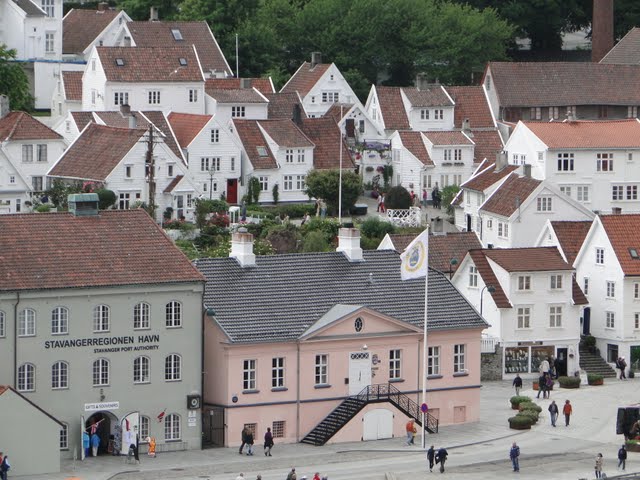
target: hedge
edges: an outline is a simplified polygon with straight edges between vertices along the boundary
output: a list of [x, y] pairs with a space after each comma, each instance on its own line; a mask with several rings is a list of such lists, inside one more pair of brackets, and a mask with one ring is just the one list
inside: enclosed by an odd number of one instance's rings
[[529, 416], [517, 415], [508, 419], [511, 428], [518, 429], [530, 429], [533, 422]]
[[578, 377], [562, 376], [558, 378], [558, 381], [561, 387], [564, 388], [572, 389], [579, 388], [580, 386], [581, 381], [580, 377]]
[[533, 402], [521, 402], [519, 405], [519, 409], [521, 412], [527, 410], [536, 411], [534, 412], [539, 413], [543, 410], [540, 406]]
[[527, 396], [513, 396], [510, 398], [510, 402], [514, 407], [518, 407], [520, 403], [527, 402], [531, 402], [531, 398]]
[[587, 375], [588, 383], [589, 385], [600, 384], [602, 383], [604, 379], [604, 375], [588, 373]]
[[539, 418], [539, 413], [533, 410], [525, 410], [520, 412], [515, 416], [518, 417], [518, 416], [523, 417], [530, 418], [533, 424], [537, 423], [537, 422]]

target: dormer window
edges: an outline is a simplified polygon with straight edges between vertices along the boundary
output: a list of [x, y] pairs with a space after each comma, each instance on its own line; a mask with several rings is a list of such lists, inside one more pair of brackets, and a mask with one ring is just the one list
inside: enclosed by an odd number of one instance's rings
[[179, 58], [179, 62], [181, 66], [187, 66], [187, 59], [185, 58]]
[[262, 146], [257, 146], [257, 151], [259, 155], [259, 156], [264, 157], [268, 156], [266, 147]]
[[172, 29], [171, 31], [174, 38], [174, 40], [179, 41], [183, 40], [183, 37], [180, 30], [178, 29]]
[[115, 62], [118, 67], [123, 67], [125, 64], [124, 59], [122, 58], [116, 58]]

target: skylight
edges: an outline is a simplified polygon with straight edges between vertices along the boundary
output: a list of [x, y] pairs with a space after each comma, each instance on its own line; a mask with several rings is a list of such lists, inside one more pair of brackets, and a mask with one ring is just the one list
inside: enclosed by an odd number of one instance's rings
[[185, 58], [181, 58], [180, 57], [179, 62], [181, 66], [186, 66], [187, 64], [187, 59]]
[[631, 257], [634, 259], [639, 259], [640, 257], [640, 256], [638, 253], [637, 249], [633, 248], [629, 248], [629, 252]]
[[116, 65], [121, 67], [125, 65], [124, 59], [120, 58], [116, 58]]
[[172, 34], [174, 38], [174, 40], [178, 41], [183, 40], [183, 37], [180, 30], [178, 29], [172, 29]]
[[267, 151], [267, 149], [263, 146], [256, 146], [259, 156], [264, 157], [268, 156]]

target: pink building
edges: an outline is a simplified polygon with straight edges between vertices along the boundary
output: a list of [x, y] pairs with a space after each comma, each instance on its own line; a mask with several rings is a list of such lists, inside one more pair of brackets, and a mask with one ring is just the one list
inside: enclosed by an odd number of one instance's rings
[[[357, 229], [341, 229], [337, 252], [259, 256], [253, 254], [253, 235], [242, 231], [233, 235], [231, 257], [200, 259], [195, 265], [207, 278], [205, 298], [205, 363], [204, 368], [205, 442], [228, 446], [239, 445], [244, 425], [254, 430], [257, 444], [261, 444], [266, 427], [271, 427], [277, 442], [324, 443], [402, 437], [409, 417], [420, 419], [423, 366], [424, 280], [400, 281], [400, 255], [394, 251], [363, 251], [360, 247], [360, 235]], [[488, 326], [442, 273], [431, 270], [429, 278], [427, 402], [429, 406], [428, 429], [436, 433], [439, 425], [477, 421], [479, 416], [481, 331]]]

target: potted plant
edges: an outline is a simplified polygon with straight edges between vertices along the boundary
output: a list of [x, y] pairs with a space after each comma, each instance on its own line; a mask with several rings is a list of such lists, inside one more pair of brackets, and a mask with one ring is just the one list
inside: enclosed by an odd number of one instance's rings
[[519, 430], [531, 429], [531, 425], [533, 424], [531, 417], [527, 416], [519, 415], [514, 416], [508, 419], [509, 423], [509, 428]]
[[520, 412], [523, 412], [528, 410], [533, 411], [539, 414], [542, 410], [540, 406], [535, 403], [531, 401], [527, 401], [519, 404], [519, 408], [518, 408]]
[[579, 377], [560, 376], [558, 380], [560, 387], [570, 389], [575, 389], [580, 387], [581, 380], [580, 377]]
[[638, 440], [632, 439], [630, 439], [625, 441], [625, 445], [627, 450], [633, 452], [640, 452], [640, 444]]
[[584, 338], [584, 344], [587, 349], [590, 353], [595, 354], [596, 352], [596, 339], [593, 335], [589, 335]]
[[527, 396], [513, 396], [510, 398], [511, 408], [515, 410], [519, 410], [519, 405], [520, 403], [529, 402], [531, 401], [531, 398]]
[[594, 386], [603, 385], [604, 381], [604, 379], [603, 375], [597, 374], [587, 373], [588, 384]]
[[518, 417], [518, 416], [530, 419], [532, 424], [536, 424], [539, 419], [539, 413], [534, 410], [525, 410], [520, 412], [515, 416]]

